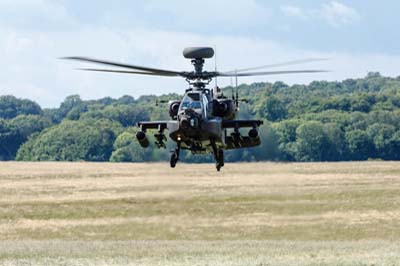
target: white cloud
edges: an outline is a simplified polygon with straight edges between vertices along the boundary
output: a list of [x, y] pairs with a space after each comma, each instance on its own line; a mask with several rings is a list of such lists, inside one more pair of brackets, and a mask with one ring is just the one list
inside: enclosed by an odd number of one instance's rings
[[337, 26], [343, 24], [347, 24], [359, 21], [361, 17], [358, 12], [354, 9], [339, 2], [333, 1], [328, 4], [324, 4], [322, 8], [319, 12], [322, 18], [326, 19], [326, 21], [332, 25]]
[[321, 19], [328, 23], [329, 25], [337, 27], [338, 26], [345, 25], [358, 22], [361, 20], [361, 16], [355, 9], [345, 5], [345, 4], [336, 1], [332, 1], [329, 3], [324, 4], [318, 8], [307, 9], [292, 5], [285, 5], [281, 6], [281, 11], [285, 16], [301, 18], [302, 19]]
[[264, 6], [261, 5], [254, 0], [237, 0], [233, 1], [229, 0], [204, 0], [200, 1], [196, 0], [187, 0], [183, 2], [180, 0], [172, 0], [168, 1], [152, 0], [146, 4], [157, 10], [161, 10], [165, 12], [169, 12], [176, 21], [177, 24], [191, 25], [210, 28], [208, 27], [223, 29], [246, 25], [250, 26], [261, 22], [265, 22], [270, 16], [270, 10]]
[[3, 45], [3, 50], [5, 53], [22, 52], [27, 49], [32, 45], [32, 40], [26, 37], [17, 35], [16, 33], [10, 33], [3, 39], [5, 39]]
[[280, 7], [284, 15], [291, 17], [295, 17], [302, 18], [302, 19], [306, 17], [306, 15], [305, 11], [301, 8], [296, 6], [290, 5], [285, 5]]
[[18, 27], [22, 28], [39, 27], [53, 27], [63, 25], [73, 25], [74, 20], [70, 15], [65, 7], [59, 2], [48, 0], [0, 0], [0, 15], [2, 18], [2, 26], [5, 27], [7, 26], [16, 28]]

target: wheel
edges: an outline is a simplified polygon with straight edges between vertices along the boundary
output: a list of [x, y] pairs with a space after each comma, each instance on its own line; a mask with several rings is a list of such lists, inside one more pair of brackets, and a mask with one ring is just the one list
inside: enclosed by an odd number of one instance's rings
[[222, 167], [223, 167], [223, 162], [222, 164], [220, 160], [219, 159], [216, 163], [216, 168], [218, 172], [219, 172]]
[[175, 168], [176, 164], [178, 160], [178, 156], [177, 156], [176, 152], [172, 152], [171, 155], [170, 160], [170, 164], [171, 168]]

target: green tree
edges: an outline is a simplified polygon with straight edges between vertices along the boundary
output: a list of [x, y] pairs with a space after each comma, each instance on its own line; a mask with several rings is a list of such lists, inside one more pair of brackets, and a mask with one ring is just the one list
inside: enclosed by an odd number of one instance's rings
[[[255, 160], [278, 160], [291, 161], [300, 160], [304, 161], [327, 160], [360, 160], [368, 158], [376, 158], [390, 160], [398, 160], [398, 140], [400, 128], [400, 78], [384, 77], [378, 73], [370, 73], [366, 78], [350, 79], [340, 82], [315, 81], [307, 85], [297, 85], [289, 86], [281, 82], [270, 83], [260, 82], [249, 85], [243, 83], [239, 87], [239, 97], [249, 100], [249, 104], [243, 104], [237, 119], [253, 119], [272, 120], [273, 124], [267, 124], [259, 131], [262, 142], [261, 147], [226, 152], [226, 161]], [[59, 107], [41, 110], [40, 106], [31, 101], [9, 96], [0, 96], [0, 159], [12, 159], [21, 143], [26, 143], [19, 150], [20, 158], [29, 158], [33, 160], [55, 159], [104, 160], [109, 157], [110, 150], [95, 150], [99, 147], [108, 146], [102, 144], [97, 147], [93, 144], [109, 137], [99, 137], [99, 132], [107, 136], [107, 127], [118, 137], [124, 127], [126, 132], [134, 134], [131, 128], [140, 120], [164, 120], [169, 119], [166, 103], [155, 107], [156, 99], [169, 100], [180, 99], [182, 95], [169, 94], [158, 97], [153, 95], [143, 96], [135, 100], [132, 96], [124, 96], [118, 99], [107, 97], [95, 100], [83, 100], [77, 95], [68, 96]], [[143, 152], [142, 148], [131, 149], [135, 142], [119, 147], [114, 142], [112, 159], [118, 161], [132, 161], [133, 152]], [[137, 158], [148, 160], [168, 160], [169, 154], [163, 150], [148, 148], [144, 158], [139, 154]], [[212, 156], [196, 156], [183, 152], [181, 160], [189, 162], [213, 162]], [[73, 120], [76, 130], [66, 128], [66, 120]], [[223, 88], [225, 95], [230, 96], [232, 87]], [[53, 124], [63, 124], [50, 128], [48, 120]], [[310, 126], [310, 122], [318, 122], [319, 126]], [[120, 129], [110, 128], [108, 123], [115, 125]], [[173, 147], [174, 143], [168, 142], [168, 148]], [[48, 132], [57, 132], [59, 136], [52, 134]], [[153, 143], [152, 133], [148, 133]], [[91, 157], [86, 154], [98, 154]], [[241, 129], [245, 135], [245, 129]], [[67, 132], [71, 137], [66, 136]]]
[[15, 151], [14, 144], [14, 140], [16, 137], [16, 132], [11, 129], [7, 121], [3, 119], [0, 119], [0, 160], [11, 160]]
[[296, 131], [299, 125], [304, 122], [297, 119], [290, 119], [292, 120], [287, 120], [279, 122], [274, 124], [273, 127], [275, 129], [276, 133], [279, 137], [280, 144], [281, 143], [293, 142], [296, 141]]
[[117, 138], [113, 146], [114, 150], [111, 156], [110, 161], [115, 162], [142, 162], [147, 161], [152, 159], [152, 151], [155, 147], [150, 147], [145, 149], [140, 146], [135, 136], [138, 129], [133, 128], [129, 128], [121, 133]]
[[135, 99], [131, 96], [127, 95], [125, 95], [121, 97], [116, 101], [120, 104], [133, 104], [135, 103]]
[[394, 126], [386, 124], [378, 123], [376, 123], [368, 127], [367, 132], [369, 136], [369, 137], [373, 142], [375, 148], [375, 152], [374, 157], [379, 158], [386, 159], [390, 159], [392, 151], [391, 152], [391, 147], [392, 143], [391, 140], [395, 132], [396, 131]]
[[82, 114], [88, 111], [88, 108], [86, 104], [81, 104], [79, 105], [74, 107], [67, 113], [66, 118], [70, 120], [78, 120]]
[[266, 99], [265, 103], [264, 108], [260, 110], [262, 112], [261, 115], [271, 121], [278, 121], [286, 118], [287, 114], [287, 111], [283, 102], [278, 98], [274, 96], [271, 96]]
[[17, 156], [17, 160], [59, 161], [76, 161], [80, 160], [89, 161], [108, 161], [111, 155], [113, 148], [113, 144], [116, 137], [121, 131], [121, 126], [109, 120], [101, 120], [65, 121], [56, 126], [46, 129], [38, 135], [32, 138], [19, 149]]
[[13, 128], [24, 141], [32, 134], [36, 132], [39, 132], [46, 128], [50, 127], [52, 124], [50, 120], [42, 116], [36, 115], [20, 115], [15, 118], [9, 121], [9, 124], [11, 128]]
[[279, 158], [285, 161], [296, 161], [295, 157], [297, 152], [296, 143], [296, 131], [299, 126], [303, 122], [297, 119], [292, 119], [290, 120], [285, 120], [274, 124], [273, 127], [275, 133], [278, 138], [278, 142]]
[[27, 115], [31, 114], [34, 115], [38, 115], [42, 113], [41, 107], [36, 103], [32, 101], [25, 99], [19, 99], [13, 96], [9, 95], [5, 96], [0, 96], [0, 118], [9, 119], [11, 119], [19, 115]]
[[56, 123], [60, 123], [67, 115], [72, 109], [76, 108], [80, 108], [80, 107], [83, 103], [79, 95], [71, 95], [66, 97], [64, 101], [61, 103], [59, 108], [54, 111], [56, 112], [51, 113], [52, 117], [51, 117], [53, 122]]
[[324, 132], [327, 139], [327, 146], [326, 146], [322, 155], [322, 160], [325, 161], [339, 161], [344, 159], [345, 149], [345, 138], [344, 133], [338, 124], [334, 123], [328, 123], [323, 125]]
[[351, 160], [365, 160], [373, 156], [373, 145], [368, 135], [365, 131], [361, 130], [352, 130], [354, 131], [349, 131], [345, 133], [346, 142], [348, 149], [349, 153], [348, 154], [348, 158]]
[[297, 138], [296, 143], [297, 150], [296, 159], [300, 161], [321, 161], [328, 147], [327, 137], [325, 133], [323, 124], [319, 122], [313, 121], [309, 121], [299, 126], [296, 131]]
[[80, 118], [84, 119], [90, 118], [88, 119], [97, 118], [95, 119], [106, 118], [115, 121], [119, 122], [122, 126], [127, 127], [136, 125], [138, 121], [143, 121], [150, 120], [148, 111], [144, 108], [138, 107], [134, 105], [122, 105], [116, 106], [112, 105], [108, 106], [101, 110], [96, 110], [85, 113]]
[[389, 148], [389, 159], [394, 160], [400, 160], [400, 131], [395, 132], [392, 137], [388, 146]]

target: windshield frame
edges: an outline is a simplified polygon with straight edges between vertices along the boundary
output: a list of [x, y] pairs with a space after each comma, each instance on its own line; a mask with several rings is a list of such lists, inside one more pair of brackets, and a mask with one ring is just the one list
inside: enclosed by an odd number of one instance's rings
[[197, 112], [202, 111], [204, 107], [202, 101], [200, 100], [195, 100], [188, 95], [186, 94], [183, 98], [181, 103], [179, 107], [179, 111], [180, 110], [192, 109]]

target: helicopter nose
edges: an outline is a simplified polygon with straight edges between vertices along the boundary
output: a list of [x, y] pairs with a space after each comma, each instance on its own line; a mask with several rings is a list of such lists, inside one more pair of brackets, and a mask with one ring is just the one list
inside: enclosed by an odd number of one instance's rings
[[193, 129], [197, 129], [199, 126], [199, 118], [194, 115], [191, 115], [188, 113], [181, 117], [180, 122], [180, 126], [183, 130], [187, 130], [191, 128]]
[[188, 119], [186, 118], [182, 118], [180, 122], [180, 124], [181, 128], [185, 130], [189, 129], [190, 123]]

